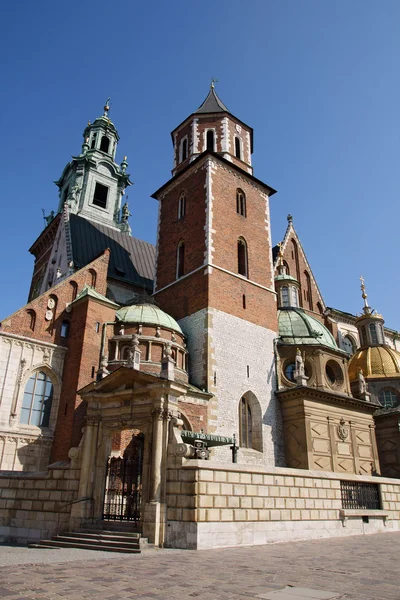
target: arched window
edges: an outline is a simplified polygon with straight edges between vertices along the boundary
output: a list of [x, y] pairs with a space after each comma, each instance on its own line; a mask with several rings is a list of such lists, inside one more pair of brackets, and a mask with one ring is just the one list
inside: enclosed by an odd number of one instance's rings
[[53, 385], [50, 378], [45, 372], [38, 371], [32, 374], [26, 385], [24, 393], [20, 419], [20, 424], [25, 424], [34, 425], [40, 427], [48, 427], [49, 425], [52, 401], [53, 397]]
[[102, 136], [100, 147], [100, 150], [108, 154], [110, 141], [109, 138], [107, 136]]
[[240, 446], [247, 448], [252, 448], [252, 414], [251, 410], [250, 405], [246, 397], [242, 397], [240, 401], [239, 421], [240, 435]]
[[88, 272], [90, 276], [90, 286], [93, 288], [97, 287], [96, 286], [97, 274], [95, 270], [90, 268]]
[[[251, 448], [255, 450], [262, 451], [263, 449], [262, 436], [262, 413], [260, 405], [255, 395], [249, 391], [244, 394], [240, 400], [239, 405], [239, 445], [243, 448]], [[249, 365], [247, 369], [249, 375]]]
[[61, 325], [60, 336], [67, 339], [69, 331], [69, 326], [70, 324], [68, 320], [64, 320]]
[[393, 390], [389, 389], [383, 389], [379, 394], [379, 401], [384, 408], [394, 408], [398, 406], [399, 406], [400, 402], [398, 395]]
[[289, 293], [289, 289], [288, 286], [283, 286], [281, 289], [281, 306], [284, 307], [289, 307], [290, 305]]
[[181, 162], [186, 160], [188, 152], [187, 153], [188, 143], [187, 138], [186, 138], [182, 140], [181, 145]]
[[305, 296], [305, 298], [308, 303], [309, 309], [313, 310], [312, 294], [311, 287], [311, 279], [309, 273], [306, 271], [304, 271], [304, 274], [306, 282], [306, 290], [304, 290]]
[[371, 340], [372, 345], [373, 344], [378, 344], [378, 339], [377, 334], [376, 327], [375, 323], [370, 323], [369, 328]]
[[178, 205], [178, 219], [182, 219], [185, 216], [186, 212], [186, 196], [185, 192], [182, 192], [179, 198]]
[[344, 336], [342, 341], [344, 350], [348, 353], [352, 355], [355, 351], [356, 349], [356, 345], [353, 339], [348, 335], [347, 335], [345, 336]]
[[322, 306], [320, 302], [317, 302], [317, 307], [318, 311], [322, 316], [323, 314], [323, 310]]
[[235, 156], [239, 159], [241, 159], [242, 158], [241, 153], [241, 143], [240, 139], [236, 136], [235, 137]]
[[206, 149], [212, 151], [216, 150], [215, 149], [214, 135], [214, 131], [212, 130], [208, 130], [206, 134]]
[[33, 332], [35, 328], [36, 318], [36, 314], [34, 310], [30, 309], [28, 311], [27, 309], [27, 314], [29, 321], [29, 327]]
[[239, 238], [237, 245], [238, 263], [238, 273], [244, 277], [248, 277], [248, 257], [247, 246], [246, 242], [243, 238]]
[[179, 278], [183, 276], [185, 271], [184, 269], [185, 265], [184, 266], [185, 256], [185, 244], [183, 240], [181, 240], [178, 245], [177, 252], [177, 265], [176, 274], [177, 278]]
[[291, 286], [291, 292], [292, 306], [294, 307], [298, 307], [298, 290], [296, 286]]
[[242, 216], [246, 217], [246, 197], [244, 193], [241, 189], [237, 189], [236, 198], [237, 209], [237, 213]]
[[361, 345], [363, 346], [367, 346], [368, 344], [366, 329], [366, 326], [362, 326], [361, 329]]
[[75, 300], [77, 296], [78, 286], [78, 285], [75, 281], [71, 281], [70, 283], [71, 289], [71, 301]]
[[91, 149], [94, 149], [96, 144], [97, 133], [95, 133], [97, 132], [93, 133], [91, 144]]

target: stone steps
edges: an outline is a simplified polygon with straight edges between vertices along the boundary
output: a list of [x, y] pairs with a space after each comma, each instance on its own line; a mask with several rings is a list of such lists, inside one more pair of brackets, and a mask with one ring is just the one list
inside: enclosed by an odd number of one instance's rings
[[147, 539], [141, 538], [139, 533], [126, 530], [121, 531], [117, 529], [110, 530], [92, 527], [88, 527], [80, 531], [74, 532], [70, 532], [60, 535], [54, 536], [49, 540], [43, 540], [36, 544], [29, 544], [29, 548], [77, 548], [104, 551], [113, 552], [140, 553], [142, 548], [147, 546]]

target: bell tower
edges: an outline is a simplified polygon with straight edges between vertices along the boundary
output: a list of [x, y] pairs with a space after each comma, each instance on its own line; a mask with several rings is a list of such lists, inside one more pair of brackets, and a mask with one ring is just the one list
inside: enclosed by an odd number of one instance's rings
[[119, 136], [115, 126], [108, 116], [110, 108], [108, 99], [104, 107], [104, 114], [92, 123], [89, 122], [83, 133], [84, 140], [81, 152], [78, 156], [73, 156], [71, 162], [67, 164], [59, 180], [55, 182], [59, 189], [59, 199], [58, 212], [61, 212], [66, 203], [70, 213], [79, 215], [89, 220], [129, 233], [131, 232], [127, 219], [121, 212], [121, 201], [127, 187], [132, 184], [126, 171], [128, 164], [125, 156], [120, 166], [116, 163], [115, 159]]
[[[279, 410], [274, 397], [274, 339], [277, 333], [277, 308], [273, 277], [269, 207], [269, 197], [276, 191], [253, 176], [251, 161], [253, 130], [231, 113], [217, 95], [212, 85], [207, 97], [198, 109], [172, 132], [174, 162], [173, 177], [152, 196], [159, 201], [156, 280], [154, 292], [156, 300], [164, 310], [176, 318], [187, 336], [190, 355], [190, 376], [193, 383], [213, 394], [209, 412], [209, 431], [224, 435], [240, 434], [241, 443], [263, 463], [276, 464], [275, 430], [279, 421]], [[252, 405], [246, 422], [249, 429], [254, 425], [254, 437], [241, 436], [242, 418], [239, 414], [242, 400], [247, 393]]]

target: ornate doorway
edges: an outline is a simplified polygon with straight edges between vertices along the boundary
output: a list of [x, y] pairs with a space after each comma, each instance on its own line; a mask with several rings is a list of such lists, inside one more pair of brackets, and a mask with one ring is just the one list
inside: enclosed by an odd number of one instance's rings
[[141, 517], [142, 491], [142, 476], [144, 441], [144, 435], [140, 433], [133, 436], [129, 444], [126, 448], [122, 456], [110, 456], [107, 461], [105, 491], [103, 505], [103, 519], [119, 521], [129, 521], [139, 524]]

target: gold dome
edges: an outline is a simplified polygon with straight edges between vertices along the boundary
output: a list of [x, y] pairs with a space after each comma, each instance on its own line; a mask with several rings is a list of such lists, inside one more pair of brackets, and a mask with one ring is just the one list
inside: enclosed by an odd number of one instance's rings
[[400, 377], [400, 353], [387, 346], [375, 346], [361, 349], [356, 352], [349, 361], [348, 370], [350, 382], [357, 381], [359, 369], [362, 369], [364, 376], [373, 378]]

